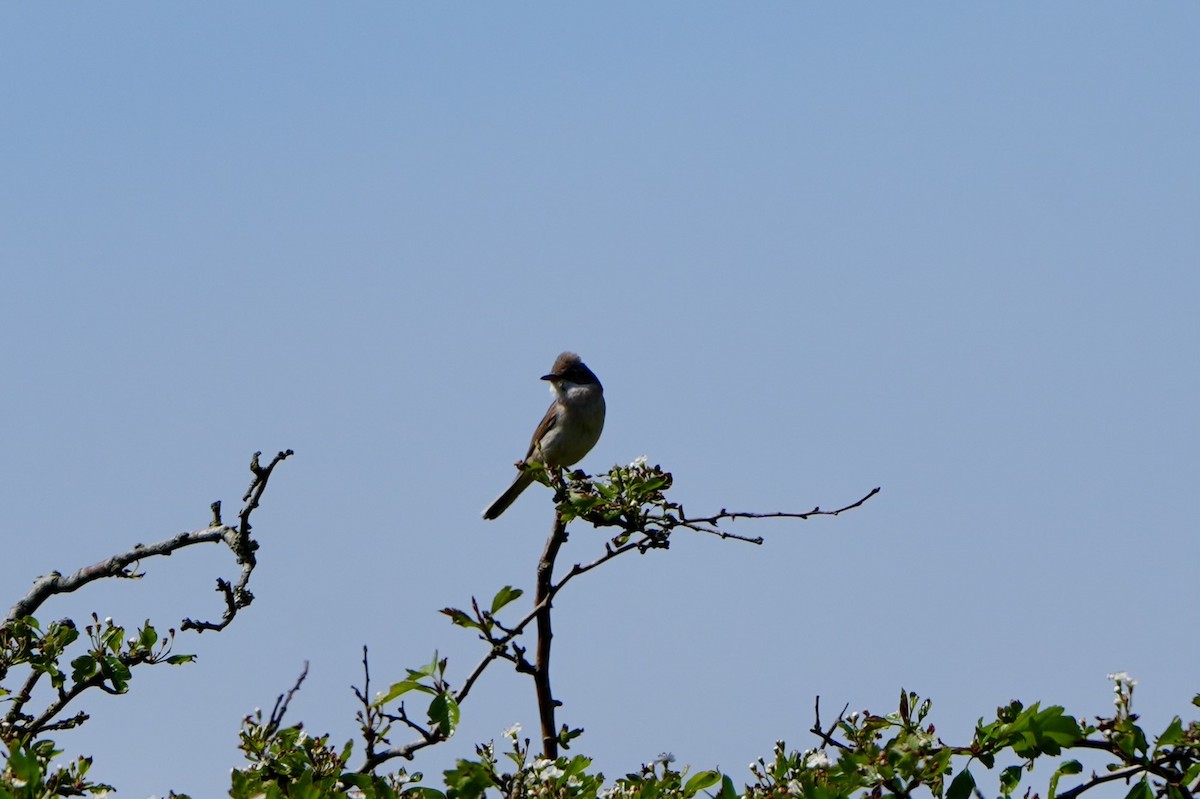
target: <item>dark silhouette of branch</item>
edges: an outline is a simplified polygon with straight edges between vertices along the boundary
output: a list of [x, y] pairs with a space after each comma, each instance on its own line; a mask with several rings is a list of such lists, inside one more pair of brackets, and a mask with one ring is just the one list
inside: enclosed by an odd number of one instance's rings
[[237, 532], [231, 528], [222, 526], [215, 526], [176, 535], [169, 539], [150, 545], [137, 544], [131, 549], [79, 570], [67, 577], [56, 571], [37, 579], [29, 593], [12, 606], [7, 615], [4, 624], [32, 615], [43, 603], [53, 595], [73, 592], [96, 580], [110, 577], [136, 579], [142, 575], [128, 568], [148, 557], [168, 556], [179, 549], [196, 544], [220, 542]]
[[875, 487], [860, 499], [850, 504], [835, 510], [825, 511], [817, 507], [804, 513], [788, 512], [769, 512], [765, 513], [745, 512], [732, 512], [722, 508], [720, 512], [711, 516], [690, 518], [683, 514], [678, 521], [677, 526], [717, 535], [723, 538], [736, 538], [754, 543], [762, 544], [763, 539], [759, 537], [750, 539], [711, 527], [722, 520], [780, 518], [788, 518], [805, 520], [814, 516], [835, 516], [860, 506], [881, 491], [881, 487]]
[[66, 577], [56, 571], [37, 579], [29, 593], [11, 607], [1, 628], [18, 619], [32, 615], [50, 596], [73, 592], [96, 580], [110, 577], [136, 579], [143, 575], [135, 570], [142, 560], [158, 556], [168, 556], [180, 549], [197, 544], [223, 542], [233, 550], [244, 570], [235, 588], [224, 581], [218, 580], [219, 590], [226, 594], [227, 608], [222, 624], [184, 620], [181, 629], [224, 629], [239, 608], [249, 604], [252, 597], [245, 587], [254, 566], [253, 552], [258, 546], [250, 537], [250, 515], [258, 505], [271, 473], [278, 463], [294, 453], [288, 450], [277, 454], [268, 467], [260, 467], [258, 460], [261, 453], [255, 453], [251, 465], [254, 478], [243, 499], [245, 504], [239, 515], [239, 526], [235, 528], [221, 524], [219, 502], [212, 504], [213, 520], [209, 527], [184, 533], [151, 545], [136, 544], [133, 548], [81, 569]]
[[[123, 692], [108, 685], [111, 677], [103, 669], [86, 679], [74, 683], [68, 688], [59, 688], [54, 700], [36, 717], [23, 715], [21, 711], [29, 696], [23, 696], [21, 702], [14, 704], [4, 718], [9, 734], [16, 730], [22, 736], [32, 739], [46, 732], [77, 727], [89, 718], [88, 714], [81, 712], [70, 718], [56, 720], [57, 716], [65, 709], [67, 705], [85, 691], [95, 688], [111, 695], [117, 695]], [[131, 668], [146, 661], [144, 656], [132, 656], [121, 654], [117, 656], [123, 666]], [[35, 681], [29, 680], [27, 685], [30, 689]]]
[[353, 691], [362, 706], [361, 710], [357, 711], [356, 717], [359, 722], [365, 745], [365, 756], [368, 761], [372, 760], [375, 756], [377, 742], [387, 743], [387, 740], [380, 728], [379, 720], [381, 713], [370, 700], [370, 676], [368, 652], [368, 647], [364, 644], [362, 659], [364, 674], [363, 689], [353, 687]]
[[574, 564], [558, 583], [553, 586], [553, 593], [557, 593], [567, 582], [576, 577], [602, 565], [606, 562], [618, 556], [634, 550], [644, 552], [654, 548], [662, 548], [652, 537], [647, 535], [643, 538], [617, 546], [610, 542], [606, 544], [605, 553], [589, 563], [582, 565], [578, 563]]
[[278, 696], [265, 726], [267, 737], [273, 736], [282, 727], [282, 723], [292, 699], [308, 675], [309, 667], [309, 661], [304, 661], [302, 670], [294, 684], [286, 693]]
[[[255, 453], [251, 461], [252, 480], [246, 492], [236, 528], [222, 523], [220, 501], [211, 504], [212, 519], [208, 527], [183, 533], [151, 545], [141, 544], [65, 576], [57, 571], [37, 579], [30, 591], [10, 608], [0, 627], [0, 641], [11, 642], [11, 654], [0, 653], [0, 677], [5, 676], [12, 665], [26, 664], [31, 670], [16, 695], [12, 697], [3, 720], [4, 740], [17, 736], [33, 738], [46, 732], [77, 727], [89, 718], [81, 712], [67, 718], [59, 718], [71, 702], [90, 688], [116, 695], [125, 692], [129, 669], [141, 665], [186, 662], [191, 656], [170, 656], [170, 643], [176, 632], [170, 629], [168, 638], [150, 640], [149, 645], [136, 637], [124, 648], [119, 644], [99, 644], [97, 636], [92, 639], [93, 653], [81, 660], [93, 659], [97, 667], [88, 677], [75, 676], [67, 686], [65, 675], [57, 670], [57, 659], [76, 637], [75, 624], [68, 618], [49, 626], [43, 639], [37, 640], [37, 623], [26, 624], [23, 620], [30, 618], [51, 596], [75, 592], [101, 578], [138, 579], [140, 562], [152, 557], [169, 556], [178, 550], [198, 544], [223, 542], [234, 552], [243, 572], [235, 585], [219, 578], [216, 585], [226, 596], [226, 609], [221, 623], [182, 621], [181, 629], [222, 629], [254, 598], [246, 587], [255, 563], [254, 552], [259, 546], [251, 537], [251, 515], [258, 506], [274, 467], [294, 453], [290, 450], [278, 453], [265, 468], [259, 462], [260, 453]], [[44, 710], [27, 713], [25, 709], [42, 678], [53, 680], [53, 693]], [[30, 658], [28, 647], [49, 659], [49, 665]], [[100, 625], [99, 617], [93, 614], [97, 630]], [[147, 622], [146, 634], [155, 635]], [[286, 701], [276, 710], [286, 710]], [[110, 629], [118, 629], [108, 620]]]
[[[225, 597], [226, 607], [220, 622], [196, 621], [189, 618], [181, 621], [181, 630], [193, 629], [201, 633], [207, 630], [220, 631], [229, 625], [240, 609], [249, 605], [254, 597], [247, 587], [252, 572], [256, 565], [255, 552], [259, 546], [250, 536], [251, 529], [250, 517], [259, 504], [273, 470], [281, 462], [295, 453], [291, 449], [277, 453], [265, 468], [258, 463], [261, 452], [254, 453], [250, 467], [254, 477], [243, 497], [243, 506], [239, 514], [239, 526], [223, 539], [235, 554], [238, 564], [242, 567], [238, 582], [233, 585], [222, 579], [217, 579], [217, 589]], [[214, 503], [214, 521], [219, 521], [220, 503]]]
[[815, 705], [814, 709], [815, 719], [814, 724], [810, 731], [824, 742], [824, 744], [847, 750], [852, 749], [848, 745], [842, 742], [838, 741], [832, 737], [834, 732], [842, 721], [845, 713], [849, 706], [848, 702], [838, 715], [837, 719], [832, 723], [827, 731], [823, 729], [820, 718], [820, 695], [815, 697]]
[[[818, 507], [806, 513], [751, 513], [722, 511], [710, 517], [692, 519], [685, 517], [681, 505], [666, 503], [662, 506], [678, 513], [649, 514], [629, 513], [618, 519], [604, 518], [602, 511], [585, 511], [577, 516], [599, 527], [618, 527], [625, 531], [606, 543], [604, 553], [586, 564], [576, 563], [556, 582], [553, 575], [558, 554], [567, 537], [561, 509], [556, 510], [555, 524], [538, 564], [534, 607], [512, 627], [503, 625], [478, 608], [478, 602], [472, 601], [481, 630], [480, 637], [490, 647], [453, 696], [460, 706], [485, 670], [497, 659], [512, 662], [518, 672], [530, 674], [534, 680], [538, 703], [544, 757], [557, 758], [559, 741], [555, 712], [560, 703], [554, 699], [551, 689], [549, 664], [552, 638], [551, 610], [554, 597], [572, 580], [627, 552], [669, 548], [669, 532], [677, 526], [760, 545], [762, 537], [750, 538], [710, 527], [722, 519], [749, 518], [808, 518], [815, 515], [834, 516], [861, 505], [881, 490], [875, 488], [856, 502], [836, 510], [823, 511]], [[420, 739], [381, 751], [376, 751], [375, 742], [383, 740], [376, 734], [367, 737], [366, 757], [358, 773], [369, 773], [388, 760], [395, 758], [412, 759], [417, 751], [446, 739], [436, 730], [417, 729]], [[571, 488], [590, 483], [590, 478], [582, 472], [572, 473], [568, 479], [559, 469], [546, 475], [559, 503], [568, 498]], [[536, 620], [538, 631], [536, 651], [532, 664], [525, 656], [526, 650], [513, 642]], [[405, 717], [397, 716], [396, 720], [413, 726]], [[365, 694], [355, 689], [361, 700]], [[498, 636], [491, 628], [501, 630]]]
[[[489, 651], [480, 660], [454, 695], [455, 701], [462, 704], [483, 672], [497, 659], [507, 660], [517, 665], [519, 671], [533, 674], [537, 668], [524, 658], [524, 649], [512, 644], [531, 623], [540, 618], [543, 610], [547, 609], [559, 591], [573, 578], [591, 570], [619, 555], [640, 549], [644, 550], [647, 545], [643, 539], [616, 547], [607, 544], [605, 554], [583, 566], [576, 564], [558, 581], [550, 584], [544, 595], [523, 618], [510, 628], [501, 626], [505, 633], [500, 636], [491, 636], [481, 632], [480, 638], [490, 645]], [[368, 773], [383, 763], [394, 758], [412, 759], [415, 753], [444, 739], [436, 737], [426, 737], [382, 751], [368, 751], [363, 765], [357, 770], [361, 773]], [[549, 729], [554, 730], [554, 724], [552, 719]], [[552, 737], [557, 743], [557, 734]], [[557, 558], [557, 547], [553, 554]]]
[[1131, 766], [1113, 771], [1103, 775], [1098, 775], [1094, 772], [1089, 780], [1068, 790], [1055, 794], [1062, 799], [1072, 799], [1097, 786], [1115, 780], [1128, 779], [1145, 770], [1142, 766]]
[[1072, 748], [1082, 748], [1102, 751], [1126, 763], [1126, 767], [1113, 770], [1103, 775], [1098, 775], [1094, 772], [1089, 780], [1068, 790], [1059, 792], [1057, 796], [1067, 799], [1072, 799], [1100, 784], [1119, 779], [1128, 779], [1140, 773], [1151, 774], [1172, 785], [1181, 785], [1184, 774], [1171, 762], [1177, 753], [1172, 753], [1152, 759], [1130, 756], [1125, 753], [1112, 741], [1085, 739], [1074, 743]]
[[555, 710], [557, 703], [553, 698], [550, 681], [550, 660], [553, 635], [551, 621], [552, 600], [557, 591], [553, 578], [554, 565], [561, 547], [567, 537], [564, 523], [561, 513], [556, 511], [552, 534], [548, 539], [537, 569], [535, 602], [539, 609], [537, 616], [537, 649], [533, 676], [538, 704], [544, 755], [548, 760], [555, 760], [558, 755], [558, 739], [555, 721]]

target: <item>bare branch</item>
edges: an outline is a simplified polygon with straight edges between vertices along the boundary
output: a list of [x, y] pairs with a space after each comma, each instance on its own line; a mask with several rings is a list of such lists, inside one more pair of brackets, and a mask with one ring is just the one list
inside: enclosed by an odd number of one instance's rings
[[[217, 579], [217, 590], [224, 595], [226, 607], [220, 622], [196, 621], [189, 618], [181, 622], [181, 630], [193, 629], [201, 633], [207, 630], [219, 631], [228, 626], [241, 608], [248, 606], [255, 598], [247, 587], [252, 572], [256, 565], [255, 553], [259, 544], [250, 537], [251, 528], [250, 517], [254, 510], [258, 508], [269, 479], [275, 467], [295, 452], [289, 449], [278, 453], [265, 468], [258, 463], [261, 452], [254, 453], [250, 467], [254, 476], [249, 487], [243, 497], [243, 506], [239, 514], [239, 523], [236, 529], [222, 527], [229, 533], [222, 538], [234, 553], [241, 570], [237, 583], [232, 585], [223, 579]], [[213, 508], [214, 520], [220, 517], [220, 506], [216, 503]]]
[[555, 720], [555, 709], [558, 703], [553, 698], [550, 681], [550, 666], [551, 646], [553, 635], [551, 621], [552, 600], [557, 591], [553, 578], [553, 571], [558, 553], [567, 538], [565, 526], [561, 513], [556, 511], [552, 533], [547, 541], [537, 569], [535, 602], [539, 608], [537, 616], [537, 648], [535, 665], [532, 673], [538, 704], [544, 756], [551, 761], [558, 757], [558, 741]]
[[133, 579], [143, 576], [133, 568], [143, 560], [158, 556], [169, 556], [179, 549], [198, 544], [224, 542], [234, 551], [244, 571], [236, 587], [220, 588], [227, 596], [225, 620], [220, 625], [183, 621], [182, 629], [220, 629], [227, 625], [238, 608], [248, 605], [251, 598], [245, 587], [254, 564], [253, 552], [258, 546], [249, 538], [251, 513], [258, 505], [272, 470], [278, 463], [293, 454], [292, 449], [277, 454], [265, 469], [258, 464], [259, 453], [255, 453], [251, 466], [255, 476], [244, 498], [246, 502], [239, 516], [240, 522], [237, 529], [220, 524], [220, 503], [213, 503], [214, 524], [202, 529], [183, 533], [151, 545], [137, 544], [131, 549], [79, 570], [67, 577], [56, 571], [37, 579], [28, 594], [12, 606], [0, 628], [18, 619], [32, 615], [50, 596], [73, 592], [96, 580], [109, 577]]
[[[548, 540], [538, 567], [534, 607], [514, 626], [508, 627], [488, 618], [504, 635], [496, 635], [485, 625], [479, 637], [491, 646], [453, 696], [460, 706], [482, 674], [496, 659], [511, 661], [519, 672], [533, 675], [538, 698], [544, 755], [552, 759], [558, 755], [558, 738], [553, 712], [559, 703], [553, 699], [549, 681], [549, 659], [551, 639], [550, 610], [555, 596], [574, 578], [588, 572], [621, 555], [634, 551], [642, 552], [669, 547], [669, 532], [678, 526], [750, 543], [763, 544], [762, 537], [750, 538], [711, 527], [719, 520], [741, 518], [806, 518], [816, 515], [834, 516], [861, 505], [881, 489], [875, 488], [856, 502], [833, 511], [812, 510], [806, 513], [750, 513], [722, 511], [710, 517], [689, 519], [678, 504], [664, 503], [667, 512], [660, 514], [631, 513], [614, 520], [600, 512], [584, 512], [578, 517], [598, 527], [618, 527], [625, 531], [606, 544], [604, 554], [585, 564], [576, 563], [556, 582], [553, 578], [553, 570], [558, 553], [567, 536], [560, 513], [556, 512], [554, 532]], [[358, 771], [367, 774], [386, 761], [395, 758], [410, 759], [420, 750], [445, 738], [416, 728], [421, 739], [377, 752], [368, 744], [366, 760]], [[573, 486], [591, 482], [583, 472], [572, 473], [570, 486], [557, 469], [548, 474], [548, 482], [556, 491], [556, 500], [561, 501]], [[513, 643], [535, 619], [539, 630], [537, 652], [533, 664], [525, 656], [525, 649]], [[473, 601], [477, 619], [483, 622], [477, 603]], [[413, 727], [405, 717], [396, 718]], [[831, 744], [845, 746], [830, 739]]]
[[157, 556], [168, 556], [179, 549], [197, 544], [220, 542], [235, 531], [227, 527], [216, 527], [179, 534], [169, 539], [150, 545], [137, 544], [131, 550], [121, 553], [82, 569], [67, 577], [55, 572], [37, 579], [29, 593], [15, 604], [9, 611], [2, 626], [31, 615], [48, 599], [53, 595], [73, 592], [96, 580], [109, 577], [136, 578], [141, 576], [128, 568], [146, 558]]
[[[881, 487], [875, 487], [860, 499], [846, 506], [830, 511], [824, 511], [817, 507], [805, 513], [783, 512], [756, 513], [750, 512], [730, 512], [723, 508], [719, 513], [706, 517], [690, 518], [686, 517], [680, 518], [680, 526], [696, 529], [693, 525], [712, 525], [723, 519], [733, 520], [740, 518], [760, 519], [769, 518], [791, 518], [805, 520], [814, 516], [836, 516], [847, 511], [858, 507], [880, 492]], [[705, 529], [704, 532], [712, 532], [725, 537], [738, 537], [718, 530]], [[761, 543], [761, 539], [743, 539]]]
[[[65, 675], [56, 668], [61, 650], [75, 640], [74, 625], [69, 618], [50, 626], [43, 641], [37, 641], [35, 624], [13, 639], [13, 633], [25, 627], [23, 620], [29, 618], [52, 596], [74, 592], [102, 578], [137, 579], [143, 575], [137, 569], [148, 558], [167, 556], [192, 545], [223, 542], [234, 552], [243, 572], [235, 585], [218, 578], [217, 587], [226, 597], [226, 611], [221, 623], [182, 621], [182, 629], [223, 629], [240, 609], [254, 599], [246, 588], [258, 544], [250, 538], [250, 515], [258, 506], [274, 466], [294, 453], [290, 450], [278, 453], [266, 467], [260, 466], [256, 452], [250, 465], [254, 476], [247, 491], [237, 528], [222, 524], [220, 502], [211, 503], [212, 521], [208, 527], [180, 534], [151, 545], [140, 544], [67, 576], [57, 572], [38, 578], [29, 592], [12, 606], [0, 627], [0, 640], [31, 641], [19, 647], [32, 647], [35, 654], [19, 651], [0, 659], [0, 674], [19, 663], [26, 663], [31, 670], [17, 694], [12, 698], [4, 718], [7, 739], [14, 732], [32, 738], [48, 731], [69, 729], [81, 725], [89, 716], [82, 712], [68, 718], [60, 718], [69, 704], [84, 692], [94, 688], [115, 695], [127, 690], [128, 669], [141, 665], [188, 660], [190, 656], [169, 656], [170, 644], [165, 642], [157, 649], [131, 638], [127, 651], [121, 651], [121, 644], [103, 643], [93, 636], [91, 657], [99, 667], [86, 678], [74, 676], [68, 688]], [[33, 693], [43, 676], [49, 674], [55, 685], [52, 697], [41, 711], [25, 712]], [[286, 710], [286, 700], [276, 706], [279, 719]], [[49, 658], [50, 667], [35, 659]], [[173, 640], [176, 631], [172, 629], [168, 641]], [[120, 666], [109, 666], [114, 658]], [[109, 628], [120, 630], [108, 620]], [[277, 723], [276, 714], [272, 714], [272, 723]], [[68, 627], [72, 634], [63, 636]]]
[[286, 714], [290, 702], [308, 675], [309, 661], [304, 661], [302, 670], [293, 686], [285, 694], [281, 694], [276, 700], [265, 728], [268, 737], [272, 736], [281, 728], [283, 719]]
[[814, 724], [810, 731], [822, 740], [824, 744], [847, 750], [852, 749], [848, 745], [836, 740], [832, 736], [834, 732], [842, 721], [845, 713], [849, 706], [848, 702], [838, 715], [837, 719], [832, 723], [827, 731], [823, 729], [820, 718], [820, 697], [818, 694], [815, 699], [815, 704], [814, 711], [815, 719]]
[[1146, 771], [1145, 767], [1138, 765], [1115, 770], [1103, 775], [1092, 774], [1089, 780], [1075, 787], [1057, 794], [1060, 799], [1072, 799], [1095, 787], [1110, 781], [1123, 779], [1127, 780], [1139, 773]]

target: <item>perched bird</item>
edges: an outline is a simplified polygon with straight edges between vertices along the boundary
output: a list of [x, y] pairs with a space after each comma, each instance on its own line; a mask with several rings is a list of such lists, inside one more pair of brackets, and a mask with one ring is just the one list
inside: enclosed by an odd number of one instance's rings
[[[540, 378], [550, 382], [555, 398], [534, 433], [527, 453], [522, 463], [537, 462], [549, 467], [571, 466], [584, 457], [597, 442], [602, 432], [606, 410], [602, 386], [594, 373], [573, 352], [562, 352], [555, 361], [550, 372]], [[522, 470], [509, 488], [484, 511], [483, 519], [498, 518], [535, 479]]]

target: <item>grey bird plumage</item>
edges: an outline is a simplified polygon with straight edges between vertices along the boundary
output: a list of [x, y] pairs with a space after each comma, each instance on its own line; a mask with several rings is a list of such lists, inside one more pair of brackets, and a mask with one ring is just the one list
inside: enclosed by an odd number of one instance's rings
[[[549, 373], [540, 378], [550, 382], [555, 398], [534, 433], [523, 463], [536, 462], [548, 467], [571, 466], [583, 458], [596, 444], [603, 429], [605, 409], [602, 385], [596, 376], [574, 352], [562, 352], [555, 361]], [[511, 486], [484, 511], [483, 519], [494, 519], [501, 515], [533, 481], [533, 477], [522, 471], [517, 476]]]

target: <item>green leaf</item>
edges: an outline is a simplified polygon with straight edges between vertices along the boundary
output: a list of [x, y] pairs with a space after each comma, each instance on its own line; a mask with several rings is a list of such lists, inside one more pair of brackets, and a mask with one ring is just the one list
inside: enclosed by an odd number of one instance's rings
[[391, 702], [400, 696], [410, 691], [415, 690], [426, 693], [434, 693], [433, 689], [423, 685], [413, 679], [409, 679], [393, 684], [389, 690], [372, 702], [373, 706], [378, 707]]
[[1058, 782], [1061, 776], [1078, 774], [1082, 772], [1083, 767], [1079, 760], [1070, 760], [1062, 763], [1051, 777], [1048, 790], [1048, 799], [1054, 799], [1057, 793], [1057, 788]]
[[1181, 783], [1185, 785], [1192, 785], [1198, 777], [1200, 779], [1200, 762], [1196, 762], [1189, 767]]
[[692, 797], [698, 792], [706, 789], [717, 783], [722, 778], [718, 771], [709, 770], [700, 772], [692, 776], [686, 783], [683, 788], [683, 793], [685, 797]]
[[1153, 799], [1154, 794], [1147, 780], [1144, 778], [1136, 783], [1126, 795], [1126, 799]]
[[510, 586], [505, 586], [494, 596], [491, 606], [491, 612], [493, 615], [508, 604], [514, 601], [523, 595], [524, 591]]
[[85, 654], [77, 657], [71, 661], [72, 671], [72, 680], [76, 683], [83, 682], [95, 674], [97, 670], [97, 663], [95, 658], [90, 654]]
[[443, 691], [435, 696], [431, 702], [428, 711], [428, 716], [431, 723], [437, 726], [439, 730], [448, 737], [453, 734], [458, 725], [460, 717], [460, 710], [458, 704], [450, 693]]
[[965, 769], [958, 774], [953, 779], [946, 794], [946, 799], [967, 799], [971, 794], [976, 784], [974, 778], [968, 769]]
[[113, 626], [105, 632], [101, 639], [103, 646], [113, 651], [119, 651], [123, 641], [125, 633], [124, 628], [117, 626]]
[[28, 783], [35, 783], [40, 780], [42, 769], [35, 754], [26, 750], [22, 747], [13, 746], [9, 752], [7, 771], [11, 772], [13, 779]]
[[435, 651], [432, 662], [418, 669], [406, 669], [408, 676], [407, 682], [419, 683], [422, 678], [434, 676], [437, 672], [439, 660], [438, 659], [438, 653]]
[[169, 656], [166, 660], [166, 662], [171, 665], [181, 665], [179, 664], [194, 662], [197, 656], [193, 654], [180, 654]]
[[1176, 716], [1161, 735], [1156, 743], [1157, 748], [1169, 746], [1173, 746], [1183, 740], [1183, 726], [1180, 717]]
[[158, 635], [153, 626], [151, 626], [148, 619], [139, 634], [139, 644], [142, 648], [149, 649], [158, 641]]
[[453, 768], [443, 772], [444, 781], [449, 793], [458, 799], [483, 799], [487, 790], [496, 786], [495, 776], [493, 771], [480, 762], [460, 759]]
[[1144, 732], [1140, 726], [1136, 725], [1132, 725], [1127, 738], [1132, 749], [1143, 755], [1147, 754], [1149, 746]]
[[453, 624], [466, 628], [480, 628], [478, 622], [463, 611], [455, 608], [446, 608], [441, 610], [441, 613], [450, 617]]
[[419, 786], [405, 791], [404, 796], [408, 799], [446, 799], [446, 794], [430, 787]]
[[127, 689], [129, 680], [131, 675], [129, 667], [115, 656], [108, 656], [104, 659], [102, 669], [112, 684], [115, 690], [120, 693], [124, 693]]
[[722, 784], [720, 792], [716, 799], [738, 799], [738, 793], [731, 778], [727, 775], [722, 777]]
[[999, 778], [1002, 795], [1010, 795], [1019, 785], [1023, 768], [1024, 767], [1017, 765], [1007, 767], [1001, 771]]
[[1002, 744], [1011, 746], [1015, 755], [1024, 758], [1033, 758], [1043, 754], [1058, 756], [1063, 748], [1073, 746], [1084, 736], [1075, 718], [1065, 714], [1061, 705], [1041, 709], [1037, 703], [1022, 711], [1010, 723], [1003, 725], [998, 737]]

